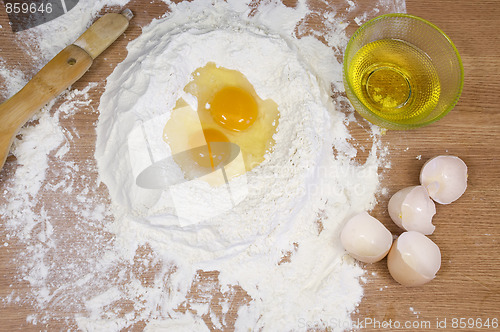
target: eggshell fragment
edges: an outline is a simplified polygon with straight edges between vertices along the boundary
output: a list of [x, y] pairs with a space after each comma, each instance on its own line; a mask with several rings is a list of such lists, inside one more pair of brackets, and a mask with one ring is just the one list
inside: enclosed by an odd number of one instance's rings
[[413, 231], [409, 231], [401, 234], [393, 244], [387, 258], [387, 262], [390, 274], [399, 283], [406, 286], [417, 286], [422, 285], [432, 280], [440, 268], [441, 264], [441, 255], [439, 247], [431, 240], [421, 233]]
[[432, 219], [436, 212], [435, 204], [430, 198], [426, 189], [422, 186], [411, 186], [403, 189], [394, 194], [389, 201], [388, 206], [389, 215], [394, 222], [401, 228], [408, 231], [416, 231], [428, 235], [432, 234], [436, 228], [432, 223]]
[[420, 182], [427, 190], [431, 198], [438, 203], [443, 204], [448, 204], [458, 199], [465, 191], [467, 187], [467, 166], [461, 159], [455, 156], [447, 155], [441, 155], [433, 158], [427, 161], [422, 168], [420, 175]]
[[341, 234], [341, 240], [342, 244], [352, 257], [360, 261], [367, 263], [377, 262], [386, 256], [391, 246], [393, 239], [392, 235], [386, 227], [378, 220], [370, 215], [366, 212], [363, 212], [356, 215], [349, 220], [344, 227]]

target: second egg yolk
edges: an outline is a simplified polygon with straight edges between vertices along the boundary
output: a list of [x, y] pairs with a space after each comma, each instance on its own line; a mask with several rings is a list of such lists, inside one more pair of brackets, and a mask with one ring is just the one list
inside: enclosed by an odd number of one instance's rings
[[210, 168], [213, 170], [219, 165], [224, 162], [229, 158], [230, 152], [230, 145], [228, 144], [229, 140], [224, 134], [217, 130], [213, 129], [204, 129], [203, 132], [204, 138], [205, 136], [206, 145], [200, 149], [195, 149], [191, 150], [193, 154], [192, 156], [194, 161], [199, 165], [206, 168]]
[[249, 128], [256, 120], [258, 113], [258, 106], [251, 94], [239, 87], [230, 86], [222, 89], [215, 94], [210, 106], [210, 112], [214, 120], [223, 127], [229, 130], [238, 132]]

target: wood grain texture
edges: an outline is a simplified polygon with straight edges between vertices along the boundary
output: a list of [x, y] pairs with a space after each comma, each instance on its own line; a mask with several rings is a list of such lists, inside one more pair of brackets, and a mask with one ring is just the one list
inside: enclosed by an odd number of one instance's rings
[[[449, 331], [453, 318], [500, 318], [500, 242], [500, 144], [500, 42], [500, 30], [498, 22], [500, 15], [500, 2], [491, 0], [407, 0], [407, 12], [429, 20], [442, 29], [453, 40], [461, 55], [465, 72], [464, 90], [456, 107], [445, 118], [430, 126], [411, 131], [388, 131], [383, 140], [389, 146], [391, 167], [382, 171], [382, 184], [389, 190], [388, 194], [379, 198], [379, 203], [373, 213], [396, 235], [401, 231], [391, 222], [386, 209], [388, 197], [403, 187], [418, 184], [419, 169], [427, 159], [440, 154], [452, 154], [461, 157], [469, 167], [469, 187], [462, 198], [450, 205], [438, 205], [434, 223], [437, 229], [431, 238], [440, 246], [443, 256], [442, 267], [434, 281], [420, 288], [405, 288], [392, 280], [387, 270], [385, 260], [367, 267], [365, 297], [353, 318], [387, 321], [431, 323], [427, 331], [436, 330], [436, 322], [446, 320]], [[84, 107], [70, 119], [61, 119], [78, 126], [81, 136], [77, 147], [68, 157], [82, 163], [93, 159], [97, 113], [90, 108], [96, 109], [108, 75], [126, 57], [126, 43], [140, 35], [142, 27], [163, 14], [167, 8], [162, 2], [149, 2], [145, 5], [134, 1], [128, 6], [136, 15], [126, 33], [97, 58], [88, 72], [74, 87], [79, 90], [92, 82], [99, 82], [97, 88], [90, 91], [92, 103], [88, 108]], [[26, 318], [33, 310], [31, 306], [11, 304], [0, 308], [0, 331], [14, 331], [60, 330], [66, 326], [63, 322], [52, 322], [35, 326], [26, 323]], [[29, 57], [21, 51], [8, 27], [6, 15], [3, 11], [0, 15], [0, 55], [5, 62], [19, 68], [29, 77], [36, 71]], [[0, 247], [0, 296], [6, 296], [14, 288], [21, 292], [27, 291], [27, 282], [15, 282], [16, 269], [12, 260], [24, 250], [14, 243], [7, 248]], [[16, 160], [9, 158], [0, 179], [4, 181], [14, 173]], [[200, 272], [200, 279], [207, 283], [217, 283], [217, 272]], [[362, 128], [353, 128], [354, 135], [361, 139], [365, 134]], [[0, 244], [4, 242], [6, 231], [0, 227]], [[371, 1], [359, 0], [361, 9], [370, 5]], [[235, 297], [245, 300], [244, 292], [235, 291]], [[46, 199], [48, 203], [61, 197], [47, 195]], [[324, 1], [317, 1], [318, 6], [324, 6]], [[366, 330], [378, 330], [367, 325]], [[230, 311], [234, 318], [236, 307]], [[321, 24], [312, 20], [310, 25]], [[193, 287], [192, 292], [197, 293], [198, 289]], [[71, 218], [70, 212], [65, 218]]]

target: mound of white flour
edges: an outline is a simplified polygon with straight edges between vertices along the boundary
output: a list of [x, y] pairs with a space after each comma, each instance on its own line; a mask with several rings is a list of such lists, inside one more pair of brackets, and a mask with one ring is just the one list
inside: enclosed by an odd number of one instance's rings
[[[204, 247], [204, 259], [210, 259], [211, 254], [223, 249], [251, 243], [263, 235], [268, 235], [275, 227], [294, 221], [296, 215], [310, 200], [309, 186], [317, 183], [314, 172], [323, 156], [332, 155], [331, 148], [332, 137], [330, 124], [331, 116], [326, 108], [328, 95], [319, 87], [317, 80], [298, 60], [296, 55], [281, 38], [247, 27], [227, 25], [221, 26], [221, 21], [225, 16], [214, 16], [215, 12], [191, 24], [195, 26], [180, 33], [172, 33], [173, 23], [171, 19], [154, 23], [130, 46], [129, 55], [110, 77], [101, 101], [96, 157], [103, 182], [108, 186], [112, 199], [123, 213], [126, 224], [145, 224], [152, 225], [145, 231], [140, 227], [136, 230], [142, 236], [166, 243], [178, 242], [180, 256], [184, 250], [183, 245], [195, 245], [188, 237], [178, 241], [175, 235], [183, 232], [175, 215], [165, 214], [173, 204], [163, 190], [144, 189], [136, 186], [133, 155], [128, 146], [130, 133], [143, 123], [158, 118], [163, 114], [169, 115], [179, 97], [189, 100], [182, 92], [195, 70], [209, 62], [242, 72], [254, 86], [258, 94], [264, 99], [271, 98], [279, 105], [280, 117], [274, 150], [267, 157], [265, 162], [247, 174], [248, 197], [232, 210], [193, 227], [189, 227], [188, 234], [196, 233], [196, 246]], [[186, 195], [190, 195], [193, 201], [201, 201], [193, 187], [185, 186]], [[162, 139], [162, 126], [153, 137], [168, 148]], [[219, 188], [202, 194], [217, 196]], [[214, 21], [220, 24], [214, 32]], [[193, 204], [194, 209], [203, 207]], [[346, 135], [342, 131], [336, 135]]]
[[[336, 111], [329, 97], [330, 87], [313, 68], [334, 72], [336, 62], [331, 51], [316, 39], [306, 37], [300, 40], [280, 35], [265, 25], [256, 26], [254, 21], [227, 4], [205, 6], [183, 4], [165, 19], [157, 20], [143, 30], [143, 34], [128, 46], [129, 54], [108, 79], [106, 89], [101, 99], [96, 152], [100, 177], [109, 189], [116, 219], [114, 231], [130, 250], [131, 257], [139, 244], [147, 243], [156, 251], [165, 255], [189, 281], [193, 270], [217, 270], [222, 284], [241, 286], [252, 297], [252, 302], [242, 309], [237, 324], [242, 327], [293, 328], [298, 317], [318, 322], [325, 317], [334, 317], [348, 322], [350, 313], [361, 298], [362, 290], [357, 278], [363, 271], [351, 263], [343, 261], [344, 252], [337, 240], [339, 230], [345, 218], [374, 204], [378, 179], [376, 154], [372, 153], [365, 165], [357, 166], [351, 161], [356, 151], [346, 143], [350, 136], [344, 122], [344, 115]], [[244, 73], [262, 99], [272, 98], [279, 106], [280, 120], [275, 139], [275, 145], [262, 164], [246, 174], [248, 196], [233, 209], [197, 224], [183, 227], [176, 216], [171, 197], [163, 190], [142, 189], [136, 185], [135, 161], [130, 148], [130, 134], [144, 123], [158, 118], [167, 119], [178, 98], [190, 100], [196, 109], [196, 100], [184, 93], [183, 88], [191, 80], [191, 73], [209, 62]], [[194, 185], [177, 194], [191, 197], [194, 202], [207, 197], [198, 197]], [[300, 14], [299, 10], [283, 9], [282, 14]], [[211, 192], [202, 194], [217, 196], [219, 189], [213, 188]], [[161, 130], [151, 140], [162, 141]]]

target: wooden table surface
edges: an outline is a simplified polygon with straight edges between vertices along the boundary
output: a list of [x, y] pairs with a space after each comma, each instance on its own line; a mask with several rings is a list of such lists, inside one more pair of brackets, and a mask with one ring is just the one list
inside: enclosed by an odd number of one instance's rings
[[[500, 0], [406, 0], [407, 12], [431, 21], [447, 33], [460, 52], [465, 70], [465, 81], [463, 93], [455, 109], [440, 121], [427, 127], [411, 131], [388, 131], [382, 140], [389, 145], [391, 168], [384, 171], [382, 182], [389, 190], [389, 196], [381, 198], [374, 214], [395, 233], [400, 232], [388, 217], [386, 209], [388, 197], [400, 188], [417, 184], [420, 168], [427, 159], [439, 154], [453, 154], [463, 159], [469, 167], [468, 190], [459, 200], [450, 205], [438, 206], [434, 222], [437, 227], [432, 239], [440, 246], [442, 253], [442, 267], [436, 279], [421, 288], [405, 288], [392, 280], [383, 261], [366, 267], [368, 271], [364, 297], [354, 318], [406, 322], [429, 322], [432, 330], [436, 329], [436, 324], [445, 320], [449, 331], [463, 319], [500, 319], [500, 143], [500, 24]], [[80, 89], [92, 82], [102, 82], [126, 55], [125, 44], [140, 35], [140, 28], [165, 11], [164, 4], [148, 1], [145, 7], [133, 1], [129, 7], [137, 14], [125, 37], [120, 39], [101, 57], [96, 60], [93, 67], [74, 87]], [[0, 303], [0, 330], [58, 330], [64, 326], [63, 322], [34, 326], [26, 323], [26, 318], [34, 309], [27, 304], [10, 304], [5, 306]], [[18, 63], [28, 77], [33, 74], [33, 66], [29, 59], [15, 44], [12, 32], [8, 28], [6, 14], [1, 12], [0, 22], [4, 27], [0, 32], [0, 57], [7, 63]], [[0, 248], [0, 296], [6, 296], [14, 286], [22, 292], [25, 285], [12, 284], [17, 269], [11, 260], [22, 251], [23, 247], [10, 247], [8, 251]], [[83, 129], [81, 154], [72, 157], [92, 159], [95, 138], [94, 125], [98, 114], [84, 112], [75, 114], [74, 123], [78, 122]], [[12, 175], [17, 161], [10, 157], [1, 176], [3, 180]], [[101, 90], [92, 94], [92, 106], [97, 109]], [[0, 225], [0, 245], [9, 232]]]

